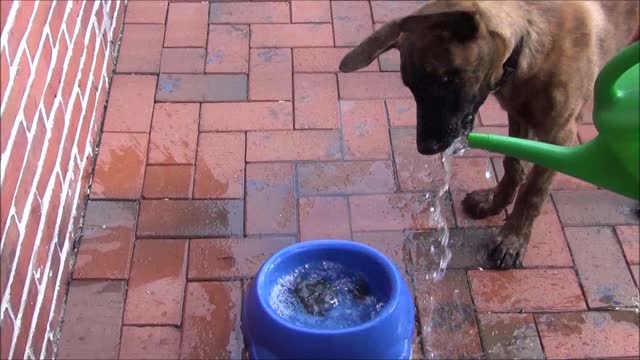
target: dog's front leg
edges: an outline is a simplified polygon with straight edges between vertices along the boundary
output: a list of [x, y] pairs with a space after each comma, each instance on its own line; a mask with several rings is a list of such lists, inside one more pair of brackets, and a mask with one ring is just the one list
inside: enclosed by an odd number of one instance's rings
[[493, 250], [491, 255], [499, 268], [508, 269], [521, 267], [525, 251], [531, 235], [531, 231], [533, 223], [540, 213], [542, 206], [548, 195], [555, 171], [543, 168], [538, 166], [534, 166], [527, 176], [527, 180], [521, 187], [514, 205], [513, 211], [509, 215], [506, 222], [500, 230], [497, 237], [497, 245]]
[[[491, 254], [499, 268], [508, 269], [522, 267], [522, 260], [531, 235], [533, 223], [539, 215], [542, 207], [549, 194], [552, 182], [556, 172], [536, 165], [529, 172], [525, 182], [520, 188], [512, 211], [497, 236], [497, 244]], [[570, 144], [576, 133], [576, 127], [572, 124], [549, 138], [546, 142], [565, 146]]]
[[[468, 215], [475, 219], [481, 219], [498, 214], [514, 201], [518, 187], [524, 182], [526, 173], [520, 160], [506, 156], [503, 161], [504, 174], [496, 187], [488, 189], [484, 189], [471, 192], [466, 195], [462, 202], [463, 208]], [[509, 136], [521, 138], [526, 138], [528, 134], [528, 128], [515, 118], [509, 114]]]

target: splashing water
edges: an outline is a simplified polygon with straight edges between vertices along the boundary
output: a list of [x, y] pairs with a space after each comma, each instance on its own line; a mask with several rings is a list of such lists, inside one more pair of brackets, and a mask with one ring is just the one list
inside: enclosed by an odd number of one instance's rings
[[[448, 199], [449, 184], [451, 173], [451, 158], [462, 155], [467, 148], [466, 135], [455, 141], [442, 155], [441, 159], [444, 171], [444, 176], [442, 184], [435, 193], [427, 193], [426, 199], [434, 205], [430, 208], [432, 220], [436, 226], [436, 236], [428, 238], [430, 244], [420, 244], [420, 246], [428, 246], [431, 259], [430, 263], [434, 263], [434, 267], [430, 268], [426, 275], [427, 282], [434, 283], [438, 282], [443, 279], [448, 264], [452, 256], [451, 251], [448, 245], [449, 243], [450, 234], [446, 214], [444, 211], [444, 204]], [[425, 349], [427, 358], [432, 359], [436, 356], [430, 345], [430, 336], [434, 320], [432, 316], [434, 312], [436, 304], [432, 295], [428, 295], [427, 299], [421, 299], [427, 306], [427, 323], [423, 325], [424, 340], [426, 340]]]
[[436, 193], [430, 193], [426, 194], [426, 199], [435, 205], [431, 208], [432, 219], [436, 226], [437, 235], [436, 237], [437, 241], [430, 245], [430, 255], [438, 260], [438, 267], [430, 271], [427, 275], [427, 280], [441, 281], [445, 273], [447, 265], [451, 258], [451, 252], [448, 245], [450, 235], [446, 215], [443, 211], [443, 203], [446, 199], [449, 188], [449, 184], [451, 173], [451, 157], [462, 155], [467, 148], [466, 137], [460, 137], [442, 154], [442, 162], [444, 170], [444, 178], [441, 186]]
[[373, 319], [385, 305], [373, 292], [367, 281], [362, 274], [353, 272], [341, 264], [329, 261], [318, 261], [301, 266], [279, 279], [277, 283], [272, 289], [269, 300], [272, 308], [283, 318], [299, 326], [318, 329], [340, 329], [355, 326]]

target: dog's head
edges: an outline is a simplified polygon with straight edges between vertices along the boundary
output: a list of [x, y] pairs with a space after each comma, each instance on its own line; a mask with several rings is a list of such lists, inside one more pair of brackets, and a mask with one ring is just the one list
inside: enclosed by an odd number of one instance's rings
[[393, 48], [399, 49], [401, 60], [401, 73], [404, 84], [411, 90], [417, 104], [417, 146], [420, 153], [426, 155], [436, 154], [447, 149], [455, 139], [472, 130], [475, 114], [490, 92], [497, 87], [503, 73], [503, 64], [509, 56], [505, 39], [486, 28], [473, 8], [453, 5], [457, 3], [445, 1], [426, 5], [413, 14], [386, 24], [367, 38], [343, 58], [339, 69], [344, 72], [351, 72], [367, 66], [379, 55]]

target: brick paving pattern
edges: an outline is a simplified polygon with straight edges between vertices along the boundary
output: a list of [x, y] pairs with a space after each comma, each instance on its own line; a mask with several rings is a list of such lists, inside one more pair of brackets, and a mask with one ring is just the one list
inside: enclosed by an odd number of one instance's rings
[[[535, 226], [522, 270], [497, 271], [486, 257], [486, 249], [506, 213], [479, 222], [464, 215], [459, 202], [468, 191], [494, 186], [502, 171], [500, 156], [475, 149], [452, 161], [451, 200], [442, 209], [451, 229], [452, 258], [443, 281], [433, 283], [424, 277], [435, 266], [425, 245], [435, 236], [425, 193], [439, 188], [444, 174], [439, 158], [419, 156], [415, 148], [415, 107], [410, 94], [400, 81], [397, 51], [388, 52], [363, 70], [348, 74], [338, 73], [337, 65], [344, 53], [381, 24], [416, 8], [421, 1], [222, 1], [213, 3], [150, 1], [130, 1], [126, 12], [124, 36], [108, 107], [82, 238], [73, 274], [58, 355], [64, 358], [239, 358], [243, 352], [239, 313], [244, 286], [270, 254], [294, 242], [322, 238], [345, 238], [375, 246], [389, 256], [404, 272], [414, 292], [418, 314], [414, 357], [461, 358], [613, 358], [639, 356], [639, 316], [633, 309], [638, 293], [638, 273], [640, 265], [637, 204], [566, 176], [559, 176]], [[493, 99], [487, 100], [476, 121], [476, 131], [506, 134], [507, 118]], [[588, 118], [576, 141], [588, 141], [595, 133]]]

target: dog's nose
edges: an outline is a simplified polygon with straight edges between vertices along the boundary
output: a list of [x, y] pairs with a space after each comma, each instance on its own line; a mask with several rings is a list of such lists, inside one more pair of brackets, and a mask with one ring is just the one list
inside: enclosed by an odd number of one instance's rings
[[436, 140], [432, 139], [427, 139], [422, 141], [418, 141], [417, 144], [418, 152], [423, 155], [433, 155], [438, 153], [442, 151], [441, 147], [442, 149], [441, 143]]

